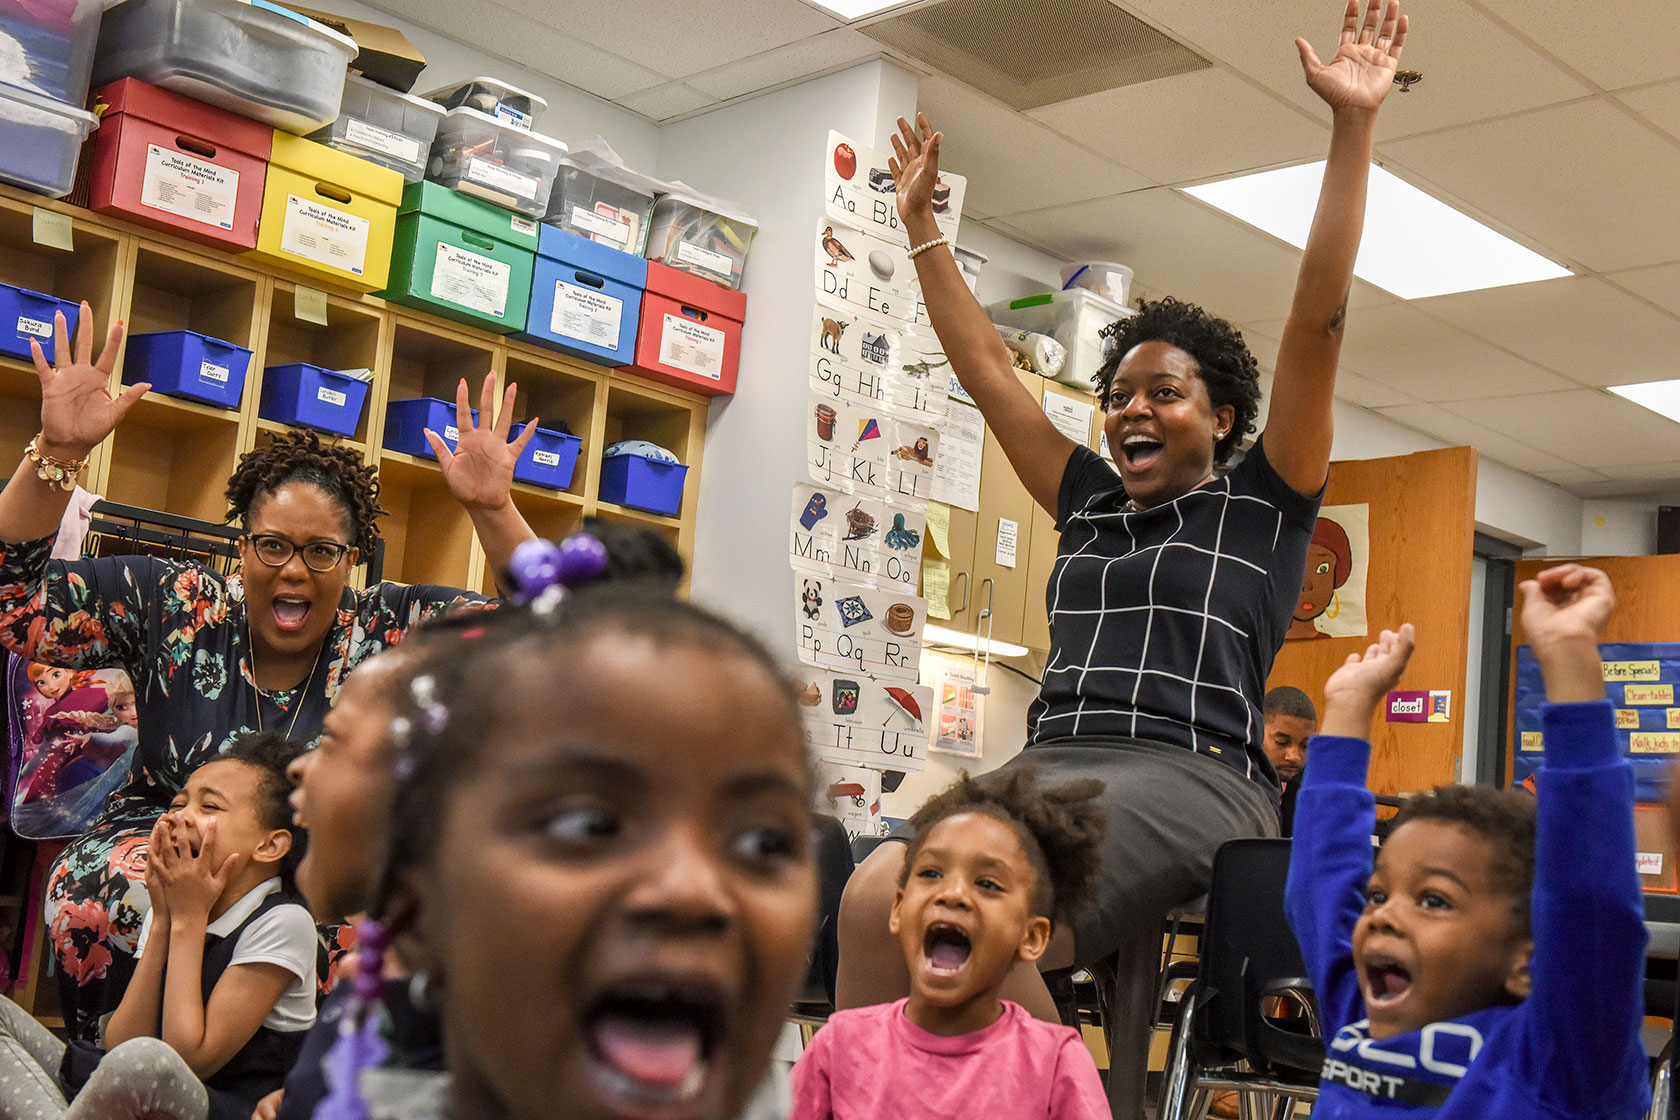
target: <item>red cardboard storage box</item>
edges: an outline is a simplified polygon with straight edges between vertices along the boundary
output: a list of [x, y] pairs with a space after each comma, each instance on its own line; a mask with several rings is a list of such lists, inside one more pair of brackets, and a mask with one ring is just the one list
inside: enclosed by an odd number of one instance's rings
[[634, 362], [623, 368], [660, 383], [708, 395], [727, 395], [735, 392], [742, 330], [746, 306], [745, 294], [654, 262], [649, 261]]
[[92, 108], [101, 118], [90, 163], [88, 207], [94, 211], [120, 214], [133, 222], [226, 250], [241, 251], [255, 247], [273, 131], [264, 125], [134, 79], [122, 79], [95, 91]]

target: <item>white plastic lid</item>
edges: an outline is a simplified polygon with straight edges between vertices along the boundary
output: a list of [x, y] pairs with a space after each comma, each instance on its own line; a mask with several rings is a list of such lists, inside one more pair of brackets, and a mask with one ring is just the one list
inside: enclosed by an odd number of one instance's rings
[[[85, 132], [99, 128], [99, 117], [93, 113], [46, 95], [14, 86], [0, 85], [0, 118], [32, 126], [51, 126], [58, 121], [71, 121], [81, 125]], [[7, 108], [8, 101], [13, 108]]]
[[547, 108], [546, 99], [492, 77], [481, 76], [436, 89], [422, 95], [425, 99], [440, 103], [448, 101], [451, 97], [468, 86], [479, 85], [498, 93], [498, 100], [504, 100], [510, 95], [526, 98], [532, 103], [532, 113], [541, 112]]
[[[360, 48], [354, 39], [302, 14], [263, 0], [245, 0], [252, 6], [304, 25], [311, 30], [336, 43], [353, 58], [358, 53]], [[104, 3], [106, 7], [115, 6], [111, 3]]]
[[347, 83], [368, 86], [387, 96], [400, 99], [411, 107], [436, 116], [441, 120], [448, 112], [440, 105], [430, 100], [411, 94], [401, 92], [360, 75], [349, 73], [345, 76]]
[[506, 134], [511, 141], [523, 146], [531, 146], [544, 149], [557, 160], [568, 151], [567, 145], [558, 139], [528, 130], [470, 107], [459, 107], [444, 112], [445, 124], [459, 117], [481, 123]]
[[757, 231], [758, 225], [757, 220], [741, 211], [731, 209], [729, 205], [688, 190], [678, 189], [663, 192], [657, 201], [656, 206], [668, 201], [674, 201], [715, 214], [736, 223], [747, 225]]

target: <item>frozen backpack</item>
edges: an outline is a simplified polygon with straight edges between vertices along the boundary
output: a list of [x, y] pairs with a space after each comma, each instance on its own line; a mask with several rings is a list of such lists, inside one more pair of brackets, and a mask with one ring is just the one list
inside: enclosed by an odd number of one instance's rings
[[7, 715], [11, 780], [6, 787], [11, 792], [10, 823], [15, 834], [30, 839], [70, 839], [86, 831], [104, 807], [110, 795], [125, 783], [138, 741], [136, 694], [128, 674], [122, 669], [75, 671], [27, 661], [9, 654], [5, 660]]

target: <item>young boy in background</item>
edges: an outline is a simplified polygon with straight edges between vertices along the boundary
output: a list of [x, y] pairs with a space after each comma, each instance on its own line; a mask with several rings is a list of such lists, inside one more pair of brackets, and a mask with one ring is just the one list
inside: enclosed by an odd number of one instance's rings
[[1527, 794], [1474, 787], [1444, 787], [1408, 800], [1373, 867], [1370, 844], [1375, 804], [1365, 786], [1370, 747], [1364, 739], [1378, 703], [1398, 681], [1414, 645], [1409, 624], [1348, 659], [1326, 682], [1322, 733], [1313, 739], [1300, 796], [1287, 907], [1318, 997], [1328, 1041], [1315, 1120], [1418, 1115], [1446, 1120], [1532, 1117], [1633, 1120], [1649, 1108], [1646, 1059], [1640, 1039], [1645, 932], [1634, 855], [1632, 771], [1618, 751], [1596, 643], [1615, 601], [1606, 575], [1579, 565], [1562, 565], [1521, 584], [1523, 625], [1546, 681], [1545, 754], [1537, 811]]

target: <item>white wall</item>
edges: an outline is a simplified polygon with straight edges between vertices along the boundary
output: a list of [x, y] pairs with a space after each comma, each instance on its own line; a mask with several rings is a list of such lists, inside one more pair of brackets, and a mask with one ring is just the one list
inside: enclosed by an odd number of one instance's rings
[[1582, 504], [1580, 554], [1586, 556], [1628, 556], [1653, 554], [1656, 549], [1656, 503], [1626, 500], [1588, 500]]

